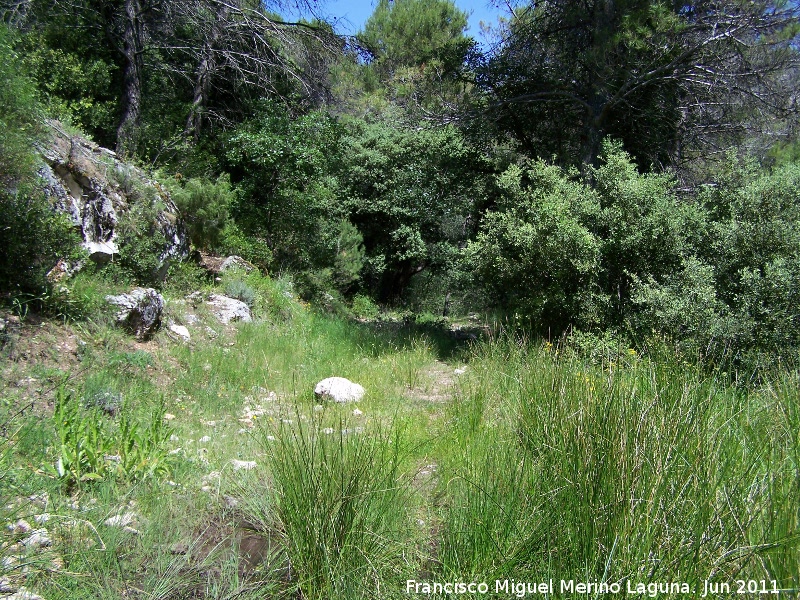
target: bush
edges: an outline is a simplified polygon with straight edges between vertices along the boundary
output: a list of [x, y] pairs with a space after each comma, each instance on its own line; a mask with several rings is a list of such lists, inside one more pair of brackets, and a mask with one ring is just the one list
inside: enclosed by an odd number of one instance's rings
[[598, 290], [601, 260], [601, 242], [592, 230], [599, 215], [601, 202], [596, 194], [572, 175], [538, 160], [524, 168], [512, 165], [497, 181], [504, 195], [496, 210], [487, 213], [477, 236], [467, 248], [466, 256], [479, 281], [495, 301], [510, 311], [521, 313], [524, 319], [559, 332], [572, 323], [587, 325], [596, 324], [595, 296]]
[[380, 308], [370, 297], [360, 294], [358, 294], [353, 298], [351, 306], [352, 312], [356, 317], [369, 320], [373, 320], [377, 319], [380, 313]]
[[187, 226], [191, 243], [197, 248], [211, 250], [218, 249], [223, 238], [222, 233], [230, 217], [230, 208], [234, 200], [234, 194], [231, 189], [229, 177], [223, 174], [214, 182], [198, 178], [192, 178], [170, 187], [172, 198], [179, 210], [181, 217]]

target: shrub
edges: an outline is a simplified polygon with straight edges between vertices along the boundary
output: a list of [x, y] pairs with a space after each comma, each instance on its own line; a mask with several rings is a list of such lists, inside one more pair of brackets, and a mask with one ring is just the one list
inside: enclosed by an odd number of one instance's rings
[[231, 189], [229, 177], [223, 174], [214, 182], [199, 178], [191, 178], [179, 184], [172, 185], [170, 189], [172, 198], [179, 210], [181, 216], [187, 226], [191, 243], [197, 248], [203, 249], [214, 250], [218, 248], [223, 238], [222, 233], [230, 217], [230, 208], [234, 200], [234, 194]]
[[354, 315], [359, 318], [371, 320], [377, 319], [380, 313], [380, 307], [369, 297], [358, 293], [352, 300], [351, 309]]

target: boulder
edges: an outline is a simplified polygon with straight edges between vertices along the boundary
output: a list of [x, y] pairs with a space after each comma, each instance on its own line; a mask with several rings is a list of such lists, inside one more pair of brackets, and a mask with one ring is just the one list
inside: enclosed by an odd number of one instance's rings
[[240, 270], [249, 273], [254, 270], [256, 267], [241, 257], [236, 255], [233, 255], [226, 258], [222, 263], [219, 270], [222, 272], [229, 270]]
[[239, 321], [250, 322], [252, 319], [251, 312], [247, 304], [239, 300], [218, 294], [210, 294], [206, 303], [216, 318], [223, 324], [227, 324], [233, 321]]
[[116, 296], [106, 296], [106, 301], [121, 308], [116, 316], [116, 321], [140, 340], [148, 339], [159, 329], [161, 322], [161, 315], [164, 305], [164, 299], [157, 291], [151, 288], [136, 288], [129, 294], [123, 294]]
[[360, 385], [342, 377], [330, 377], [319, 382], [316, 386], [314, 392], [317, 399], [321, 401], [327, 399], [339, 403], [356, 402], [360, 400], [365, 393], [365, 389]]

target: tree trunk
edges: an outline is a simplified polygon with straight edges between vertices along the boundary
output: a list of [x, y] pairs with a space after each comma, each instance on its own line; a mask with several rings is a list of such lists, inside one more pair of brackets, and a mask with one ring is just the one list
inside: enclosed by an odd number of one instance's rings
[[140, 121], [141, 111], [143, 63], [143, 29], [141, 0], [125, 0], [125, 26], [123, 38], [123, 53], [125, 61], [123, 76], [122, 105], [122, 115], [117, 131], [117, 153], [123, 156], [129, 155], [134, 152], [137, 133]]
[[203, 113], [208, 103], [211, 81], [216, 69], [216, 63], [214, 52], [221, 37], [231, 9], [228, 4], [222, 3], [217, 8], [209, 35], [204, 42], [200, 61], [196, 72], [192, 106], [185, 125], [184, 135], [192, 136], [196, 141], [202, 128]]

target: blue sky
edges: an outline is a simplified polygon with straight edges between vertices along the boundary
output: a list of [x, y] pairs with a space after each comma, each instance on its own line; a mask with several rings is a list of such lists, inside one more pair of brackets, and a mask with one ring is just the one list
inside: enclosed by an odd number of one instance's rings
[[[373, 11], [377, 0], [320, 0], [320, 5], [319, 13], [336, 23], [336, 30], [343, 34], [354, 34], [360, 30]], [[492, 0], [455, 0], [455, 4], [462, 10], [469, 14], [469, 29], [466, 33], [482, 43], [479, 24], [482, 21], [493, 24], [497, 22], [497, 17], [507, 12], [505, 8], [498, 8], [492, 4]]]

